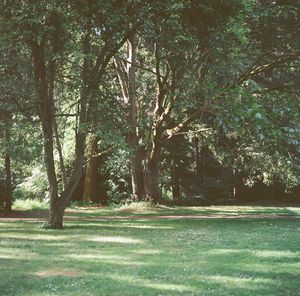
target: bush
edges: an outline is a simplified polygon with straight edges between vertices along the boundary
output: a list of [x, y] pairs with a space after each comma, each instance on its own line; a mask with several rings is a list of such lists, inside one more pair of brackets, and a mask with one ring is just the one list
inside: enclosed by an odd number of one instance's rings
[[32, 175], [28, 177], [21, 183], [17, 185], [14, 191], [14, 195], [15, 199], [34, 199], [43, 200], [47, 198], [48, 194], [48, 188], [47, 177], [45, 171], [40, 167], [35, 167], [32, 171]]

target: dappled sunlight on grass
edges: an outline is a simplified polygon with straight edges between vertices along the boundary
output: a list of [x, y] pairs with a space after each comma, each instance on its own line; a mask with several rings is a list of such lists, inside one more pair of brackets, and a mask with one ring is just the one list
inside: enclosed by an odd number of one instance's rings
[[298, 252], [284, 251], [280, 250], [282, 251], [267, 250], [263, 251], [259, 250], [261, 251], [255, 251], [254, 254], [255, 256], [262, 257], [280, 257], [280, 258], [284, 257], [295, 258], [299, 258], [300, 260], [300, 254]]
[[1, 247], [0, 256], [0, 260], [3, 259], [8, 259], [27, 260], [31, 260], [36, 259], [38, 258], [38, 254], [33, 252], [34, 251], [28, 251], [24, 248], [25, 249], [15, 249], [11, 248], [9, 249]]
[[[216, 255], [221, 254], [219, 255], [233, 254], [243, 252], [243, 250], [237, 249], [211, 249], [213, 250], [209, 250], [205, 252], [210, 255], [213, 254], [211, 255]], [[246, 251], [248, 251], [247, 249]]]
[[71, 259], [80, 260], [85, 260], [83, 261], [90, 260], [95, 262], [108, 263], [118, 265], [124, 265], [128, 266], [132, 265], [139, 266], [145, 265], [149, 265], [149, 263], [147, 263], [140, 261], [134, 261], [134, 258], [127, 257], [123, 256], [110, 255], [92, 254], [80, 254], [76, 255], [70, 254], [72, 255], [66, 255], [63, 257], [73, 258]]
[[[200, 278], [202, 281], [209, 282], [213, 282], [227, 285], [237, 287], [250, 287], [250, 289], [253, 284], [271, 284], [275, 281], [274, 280], [266, 278], [260, 278], [258, 277], [254, 278], [250, 277], [246, 278], [241, 274], [237, 274], [236, 276], [232, 276], [214, 275], [201, 275]], [[254, 286], [253, 289], [255, 289]]]
[[187, 285], [170, 283], [165, 283], [155, 282], [154, 280], [144, 279], [127, 275], [119, 275], [113, 274], [111, 275], [105, 275], [105, 277], [108, 277], [114, 280], [124, 282], [128, 282], [138, 287], [147, 287], [156, 289], [161, 290], [174, 291], [182, 293], [183, 292], [191, 292], [195, 291], [195, 289]]
[[[121, 229], [128, 228], [147, 229], [172, 229], [174, 228], [170, 226], [154, 225], [149, 225], [137, 223], [129, 223], [128, 220], [117, 220], [117, 222], [124, 222], [120, 224], [121, 223], [112, 224], [108, 225], [108, 223], [102, 220], [97, 223], [89, 222], [85, 221], [82, 223], [75, 222], [77, 223], [73, 225], [68, 227], [69, 228], [73, 228], [75, 229], [82, 228], [99, 227], [100, 229], [104, 227], [107, 228], [123, 228]], [[142, 222], [142, 220], [138, 220], [138, 222]], [[150, 220], [146, 220], [147, 223]]]
[[103, 237], [99, 236], [101, 237], [94, 237], [88, 238], [85, 240], [90, 241], [98, 242], [111, 243], [129, 244], [142, 244], [143, 242], [142, 240], [138, 239], [134, 239], [126, 237]]
[[198, 207], [183, 207], [178, 210], [180, 211], [191, 212], [201, 214], [215, 214], [234, 215], [238, 216], [239, 215], [246, 215], [251, 214], [256, 215], [260, 214], [273, 215], [300, 215], [300, 207], [288, 207], [256, 206], [242, 206], [220, 206]]
[[149, 255], [159, 254], [162, 252], [158, 250], [144, 249], [140, 249], [142, 250], [135, 250], [131, 252], [138, 254]]
[[[283, 213], [287, 209], [270, 210], [269, 216], [276, 215], [272, 218], [237, 218], [219, 217], [208, 219], [161, 219], [161, 215], [182, 215], [196, 213], [200, 214], [212, 207], [203, 208], [183, 209], [160, 208], [156, 214], [133, 214], [134, 218], [110, 219], [121, 214], [116, 209], [112, 211], [95, 208], [80, 212], [80, 220], [75, 220], [76, 216], [66, 222], [64, 231], [39, 229], [39, 221], [0, 220], [0, 278], [0, 294], [7, 296], [56, 296], [107, 295], [111, 296], [122, 295], [209, 295], [213, 296], [234, 295], [300, 295], [300, 238], [298, 234], [300, 227], [300, 220], [291, 220], [277, 217], [279, 213]], [[221, 211], [222, 215], [230, 212], [230, 216], [239, 215], [242, 210], [235, 210], [225, 207], [216, 208], [212, 211]], [[253, 207], [248, 207], [243, 213], [254, 211]]]
[[[115, 216], [118, 215], [122, 216], [131, 215], [141, 215], [152, 216], [160, 214], [162, 215], [175, 214], [187, 214], [210, 215], [216, 214], [223, 215], [254, 215], [261, 214], [268, 215], [295, 216], [300, 215], [300, 207], [286, 206], [281, 206], [279, 207], [270, 205], [268, 206], [253, 205], [219, 206], [202, 206], [186, 207], [168, 206], [160, 205], [154, 206], [147, 202], [140, 202], [136, 203], [134, 202], [121, 206], [100, 207], [98, 206], [73, 206], [66, 211], [70, 217], [88, 217], [92, 218], [97, 217]], [[31, 201], [27, 201], [25, 202], [19, 202], [13, 206], [15, 210], [44, 209], [48, 208], [48, 204], [44, 204], [40, 207], [35, 208]]]
[[53, 235], [48, 234], [30, 233], [22, 233], [18, 232], [20, 233], [0, 233], [0, 240], [1, 238], [10, 239], [15, 239], [22, 240], [20, 239], [27, 240], [36, 240], [51, 241], [55, 240], [56, 241], [65, 240], [69, 240], [70, 238], [71, 237], [61, 235], [57, 235], [53, 234]]
[[116, 255], [103, 255], [96, 253], [98, 254], [74, 254], [64, 255], [67, 257], [74, 259], [85, 260], [83, 259], [107, 260], [129, 260], [129, 258], [127, 257]]

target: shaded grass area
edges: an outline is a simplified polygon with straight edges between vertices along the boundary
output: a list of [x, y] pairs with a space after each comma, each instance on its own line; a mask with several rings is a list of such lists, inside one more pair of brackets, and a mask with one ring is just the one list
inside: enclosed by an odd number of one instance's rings
[[[139, 208], [106, 209], [81, 207], [69, 210], [68, 215], [81, 220], [66, 220], [64, 231], [38, 229], [42, 220], [7, 220], [3, 217], [0, 221], [0, 295], [161, 295], [300, 295], [300, 231], [299, 208], [219, 207], [205, 208], [147, 208], [143, 214]], [[191, 213], [204, 214], [240, 215], [246, 213], [269, 215], [267, 219], [250, 217], [198, 219], [155, 219], [162, 215], [186, 215]], [[278, 215], [292, 215], [295, 219], [278, 218]], [[121, 216], [121, 219], [106, 219], [111, 216]], [[136, 219], [129, 219], [128, 215], [134, 215]]]

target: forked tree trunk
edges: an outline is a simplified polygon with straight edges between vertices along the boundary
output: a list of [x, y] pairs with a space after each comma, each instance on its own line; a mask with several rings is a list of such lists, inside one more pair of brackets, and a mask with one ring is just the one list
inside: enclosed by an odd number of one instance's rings
[[84, 188], [83, 201], [88, 202], [95, 200], [98, 193], [97, 187], [98, 177], [98, 170], [99, 164], [98, 149], [97, 142], [98, 144], [98, 139], [95, 135], [91, 134], [90, 133], [88, 140], [87, 147], [87, 158], [85, 179]]
[[[35, 87], [38, 99], [39, 111], [39, 116], [42, 126], [44, 141], [44, 153], [45, 163], [50, 191], [50, 214], [48, 227], [53, 228], [62, 228], [64, 212], [79, 182], [81, 176], [84, 163], [85, 142], [86, 138], [87, 112], [90, 110], [88, 105], [91, 98], [103, 76], [106, 68], [111, 59], [116, 53], [132, 33], [132, 30], [128, 31], [126, 35], [115, 45], [110, 47], [108, 42], [102, 47], [97, 58], [97, 62], [93, 64], [90, 56], [91, 51], [90, 36], [92, 32], [92, 26], [91, 21], [88, 21], [85, 33], [82, 40], [84, 58], [82, 70], [82, 85], [79, 106], [78, 128], [76, 136], [75, 157], [72, 173], [60, 197], [58, 195], [58, 188], [54, 162], [53, 130], [54, 126], [54, 102], [53, 93], [56, 70], [55, 59], [50, 57], [46, 60], [45, 55], [52, 47], [54, 55], [59, 48], [55, 42], [55, 38], [50, 40], [54, 43], [49, 46], [50, 39], [46, 40], [44, 35], [41, 40], [33, 39], [27, 41], [31, 47], [33, 60]], [[59, 29], [56, 31], [57, 27], [55, 21], [52, 25], [55, 31], [54, 34], [58, 33]]]
[[54, 108], [53, 87], [55, 76], [55, 66], [53, 61], [46, 66], [45, 55], [45, 43], [38, 44], [35, 40], [30, 43], [32, 51], [34, 70], [35, 85], [39, 104], [39, 116], [42, 126], [44, 150], [44, 159], [49, 186], [50, 211], [49, 215], [49, 219], [47, 227], [58, 229], [63, 228], [63, 220], [64, 212], [77, 185], [80, 179], [84, 160], [85, 134], [82, 130], [82, 125], [84, 124], [86, 116], [86, 100], [88, 95], [87, 88], [84, 88], [80, 102], [80, 113], [79, 118], [80, 124], [78, 133], [76, 137], [75, 158], [73, 170], [68, 182], [60, 197], [58, 195], [58, 186], [55, 167], [54, 154], [54, 143], [53, 139], [54, 127]]

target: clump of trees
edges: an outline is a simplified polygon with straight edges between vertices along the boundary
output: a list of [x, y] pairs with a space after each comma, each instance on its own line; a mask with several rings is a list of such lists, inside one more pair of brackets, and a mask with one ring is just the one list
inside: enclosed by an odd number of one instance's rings
[[167, 198], [179, 202], [184, 197], [238, 197], [244, 185], [273, 184], [283, 194], [299, 184], [300, 101], [299, 96], [299, 5], [293, 1], [215, 0], [129, 1], [125, 0], [63, 1], [3, 1], [0, 5], [0, 86], [1, 164], [3, 168], [3, 180], [0, 185], [5, 189], [2, 205], [10, 211], [13, 194], [43, 160], [47, 180], [50, 215], [47, 227], [62, 228], [64, 212], [71, 199], [99, 202], [104, 205], [110, 200], [115, 202], [130, 196], [134, 200], [147, 199], [157, 204]]

